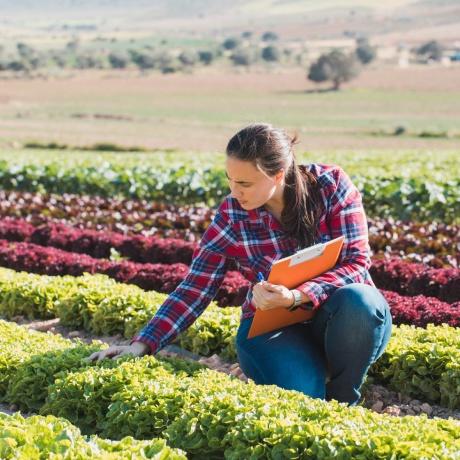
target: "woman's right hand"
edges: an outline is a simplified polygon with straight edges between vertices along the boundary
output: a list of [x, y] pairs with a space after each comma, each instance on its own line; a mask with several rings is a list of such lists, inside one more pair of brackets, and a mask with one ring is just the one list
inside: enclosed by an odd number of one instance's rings
[[115, 359], [128, 354], [131, 354], [135, 356], [143, 356], [149, 352], [149, 346], [141, 342], [136, 341], [129, 345], [113, 345], [106, 349], [93, 353], [86, 359], [91, 362], [99, 361], [106, 358], [110, 358]]

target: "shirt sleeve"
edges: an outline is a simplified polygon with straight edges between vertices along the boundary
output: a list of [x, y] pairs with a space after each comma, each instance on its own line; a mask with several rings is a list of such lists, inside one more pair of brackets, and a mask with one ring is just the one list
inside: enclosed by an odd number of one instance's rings
[[194, 251], [189, 271], [186, 277], [168, 297], [148, 324], [130, 342], [138, 341], [147, 344], [150, 348], [150, 352], [154, 354], [177, 337], [182, 332], [188, 328], [204, 311], [216, 294], [225, 276], [229, 260], [226, 255], [228, 247], [234, 243], [234, 238], [226, 214], [222, 212], [223, 206], [222, 204], [212, 222], [203, 235], [198, 246]]
[[328, 203], [327, 217], [330, 231], [333, 239], [343, 235], [345, 238], [338, 264], [331, 270], [302, 284], [296, 288], [310, 297], [314, 309], [318, 308], [335, 290], [348, 284], [364, 282], [366, 273], [371, 264], [367, 221], [363, 207], [361, 195], [348, 176], [343, 170], [339, 169], [336, 189]]

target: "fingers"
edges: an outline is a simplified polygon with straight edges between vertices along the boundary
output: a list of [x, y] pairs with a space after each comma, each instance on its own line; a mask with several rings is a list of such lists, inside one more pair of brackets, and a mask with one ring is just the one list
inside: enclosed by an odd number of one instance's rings
[[256, 287], [253, 288], [252, 296], [252, 300], [255, 306], [258, 307], [261, 305], [261, 301], [262, 301], [260, 293], [260, 290], [256, 289]]
[[270, 292], [280, 292], [283, 287], [278, 285], [266, 282], [263, 282], [265, 283], [261, 286], [265, 289]]
[[110, 349], [110, 348], [100, 353], [98, 360], [99, 361], [104, 360], [102, 359], [110, 358], [116, 355], [118, 351], [119, 350]]
[[273, 308], [278, 305], [282, 304], [284, 298], [283, 293], [284, 286], [272, 284], [264, 281], [255, 285], [253, 288], [253, 302], [256, 307], [263, 310]]
[[111, 357], [113, 358], [110, 359], [115, 360], [116, 360], [121, 357], [129, 354], [133, 355], [134, 354], [133, 351], [128, 350], [124, 350], [117, 354]]
[[92, 353], [88, 358], [87, 356], [86, 361], [88, 362], [93, 362], [99, 360], [102, 353], [102, 351]]
[[263, 291], [271, 293], [282, 293], [284, 289], [286, 289], [284, 286], [270, 283], [266, 281], [264, 281], [259, 283], [255, 286], [259, 286]]
[[269, 300], [264, 293], [256, 292], [257, 293], [253, 293], [253, 297], [254, 303], [255, 304], [257, 308], [264, 309], [268, 308]]
[[112, 346], [114, 347], [109, 347], [108, 349], [92, 353], [87, 359], [87, 361], [91, 362], [100, 361], [106, 358], [112, 358], [118, 355], [122, 351], [120, 347]]

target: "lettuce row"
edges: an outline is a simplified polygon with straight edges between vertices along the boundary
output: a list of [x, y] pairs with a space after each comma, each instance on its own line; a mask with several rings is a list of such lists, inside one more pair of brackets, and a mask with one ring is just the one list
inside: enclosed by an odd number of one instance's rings
[[[64, 416], [81, 429], [84, 434], [97, 434], [127, 443], [126, 435], [147, 440], [161, 435], [171, 447], [183, 450], [193, 458], [227, 459], [254, 458], [314, 458], [323, 459], [335, 457], [344, 459], [361, 458], [460, 459], [459, 421], [429, 419], [425, 416], [399, 418], [376, 413], [361, 407], [352, 407], [333, 401], [329, 402], [310, 398], [297, 391], [284, 390], [274, 385], [257, 385], [250, 381], [248, 385], [233, 377], [195, 365], [189, 368], [183, 360], [161, 360], [151, 356], [140, 358], [127, 357], [119, 362], [107, 361], [105, 365], [87, 365], [69, 372], [65, 351], [75, 345], [68, 341], [68, 348], [62, 349], [61, 370], [47, 358], [39, 361], [44, 354], [39, 347], [29, 351], [29, 360], [34, 359], [35, 366], [28, 366], [39, 381], [42, 373], [54, 372], [55, 380], [46, 388], [46, 398], [40, 410], [42, 415]], [[16, 342], [18, 348], [27, 347], [26, 330], [21, 340], [21, 326], [0, 322], [0, 340]], [[41, 339], [44, 345], [52, 337], [48, 334], [28, 332], [37, 343]], [[454, 340], [446, 333], [443, 340], [449, 344]], [[29, 397], [24, 393], [23, 402]]]
[[[128, 198], [143, 199], [182, 204], [204, 204], [215, 206], [229, 193], [225, 170], [214, 168], [199, 169], [183, 166], [168, 168], [161, 168], [145, 165], [126, 168], [125, 165], [105, 163], [98, 166], [83, 165], [67, 167], [56, 162], [44, 165], [28, 164], [21, 165], [9, 164], [5, 161], [0, 161], [0, 187], [7, 190], [12, 190], [47, 193], [65, 193], [95, 195], [106, 197], [118, 196]], [[365, 207], [369, 215], [384, 217], [392, 216], [404, 220], [436, 220], [453, 223], [459, 222], [460, 208], [460, 183], [458, 179], [429, 181], [425, 178], [407, 178], [402, 176], [376, 177], [352, 176], [355, 184], [362, 194]]]
[[[73, 328], [82, 327], [96, 334], [113, 334], [120, 333], [130, 337], [149, 321], [166, 298], [164, 294], [143, 291], [137, 287], [120, 284], [102, 275], [86, 275], [80, 278], [64, 277], [48, 277], [14, 272], [0, 268], [0, 314], [10, 318], [18, 314], [25, 314], [35, 317], [52, 305], [63, 324]], [[444, 325], [439, 326], [427, 325], [426, 329], [402, 325], [393, 328], [393, 334], [385, 352], [379, 360], [371, 366], [369, 373], [375, 380], [386, 384], [391, 388], [414, 397], [453, 408], [460, 408], [460, 392], [457, 385], [460, 380], [460, 343], [458, 329]], [[239, 323], [240, 311], [236, 309], [221, 309], [212, 303], [198, 319], [176, 339], [175, 343], [192, 352], [208, 356], [216, 353], [230, 361], [236, 361], [235, 337]]]
[[55, 460], [99, 459], [116, 460], [156, 459], [169, 460], [183, 460], [187, 458], [184, 452], [177, 449], [170, 448], [164, 439], [153, 439], [146, 441], [136, 440], [131, 437], [126, 437], [119, 441], [113, 441], [94, 436], [88, 438], [82, 435], [79, 429], [66, 420], [50, 416], [34, 416], [24, 419], [20, 414], [8, 415], [0, 413], [0, 458], [7, 460], [17, 459], [38, 460], [49, 458]]

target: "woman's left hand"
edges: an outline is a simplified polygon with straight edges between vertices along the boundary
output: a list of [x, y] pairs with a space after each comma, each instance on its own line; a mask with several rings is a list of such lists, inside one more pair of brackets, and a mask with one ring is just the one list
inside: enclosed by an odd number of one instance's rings
[[292, 291], [282, 285], [273, 284], [266, 281], [261, 281], [253, 286], [253, 291], [252, 301], [253, 305], [262, 310], [267, 310], [282, 307], [290, 307], [294, 302]]

